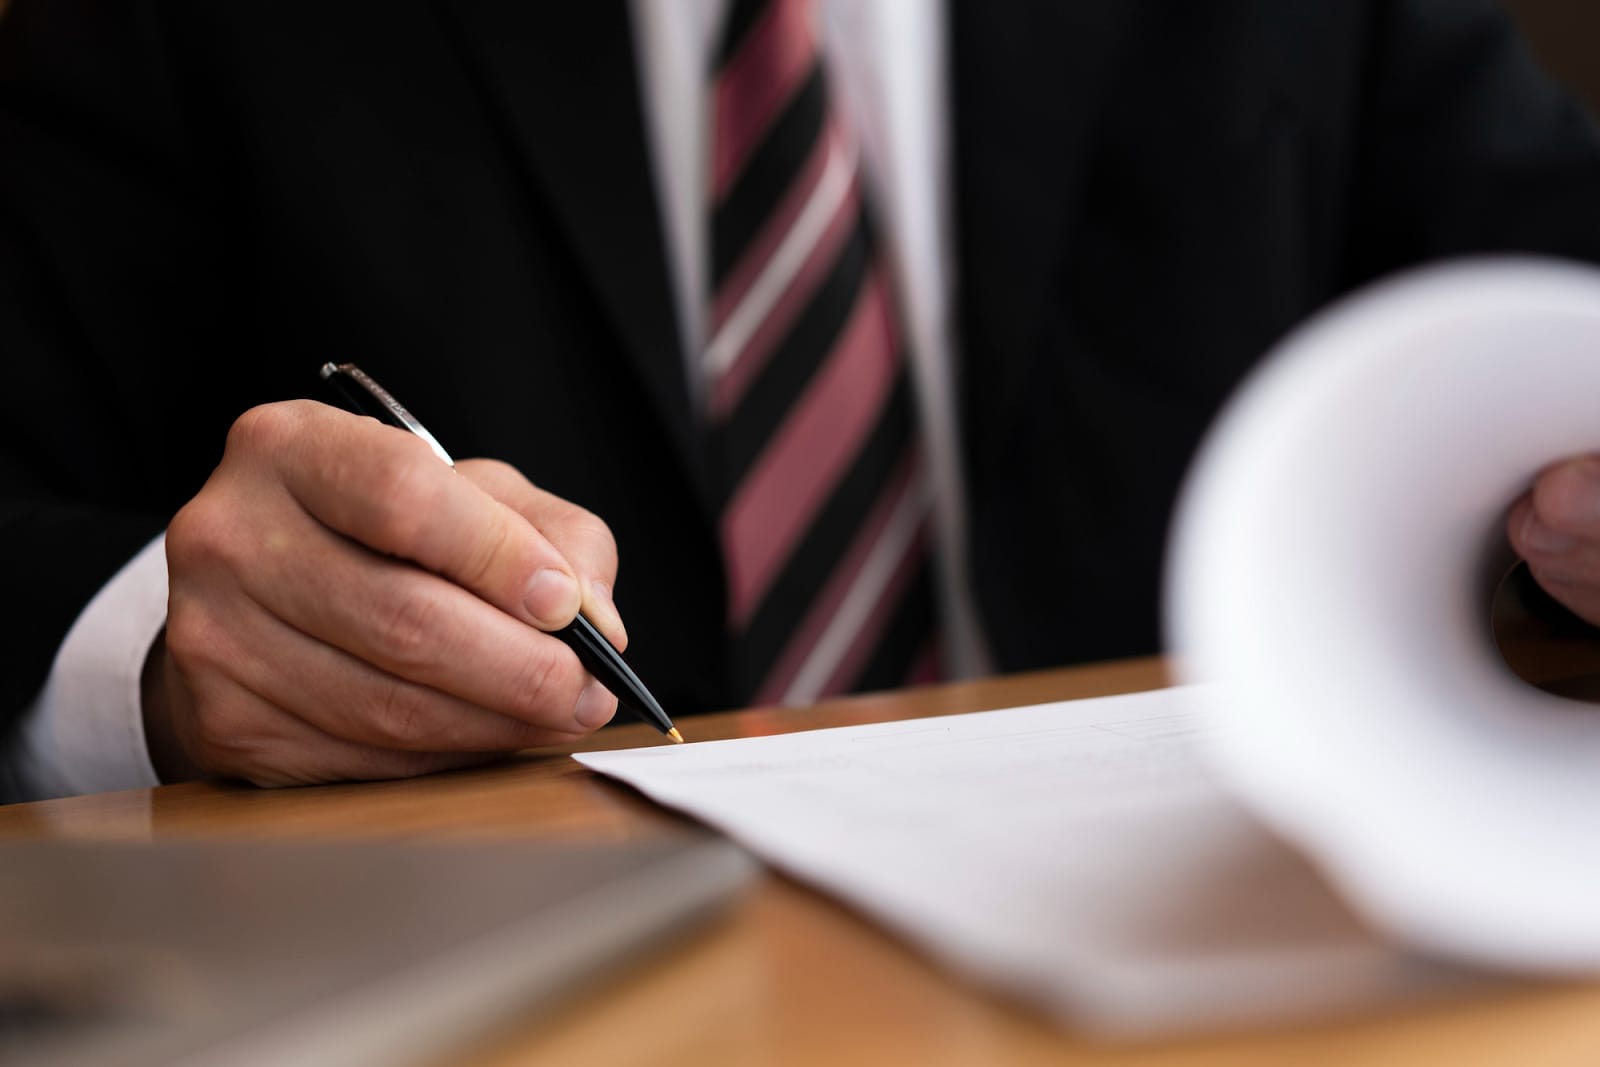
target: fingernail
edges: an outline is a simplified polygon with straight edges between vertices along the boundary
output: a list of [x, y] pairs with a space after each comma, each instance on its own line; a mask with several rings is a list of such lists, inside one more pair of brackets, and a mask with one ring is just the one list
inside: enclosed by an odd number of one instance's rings
[[626, 644], [626, 629], [615, 606], [610, 586], [606, 582], [597, 579], [590, 582], [592, 597], [592, 603], [597, 614], [605, 617], [591, 617], [590, 621], [603, 631], [617, 633], [623, 636], [620, 644]]
[[552, 628], [564, 625], [571, 620], [576, 611], [579, 599], [577, 581], [569, 574], [554, 568], [543, 568], [535, 573], [524, 594], [524, 606], [538, 623]]
[[1544, 555], [1560, 555], [1570, 551], [1576, 546], [1576, 540], [1552, 529], [1530, 514], [1524, 522], [1522, 532], [1522, 539], [1525, 547]]
[[597, 681], [591, 681], [582, 692], [574, 708], [574, 718], [579, 725], [587, 729], [595, 729], [610, 721], [614, 715], [617, 707], [617, 700], [608, 690]]

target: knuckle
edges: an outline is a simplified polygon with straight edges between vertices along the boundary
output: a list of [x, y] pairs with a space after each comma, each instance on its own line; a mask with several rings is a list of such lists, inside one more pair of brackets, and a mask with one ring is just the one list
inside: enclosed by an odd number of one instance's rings
[[431, 747], [441, 736], [440, 722], [429, 696], [420, 688], [397, 680], [380, 686], [366, 716], [366, 741], [386, 749], [414, 749]]
[[404, 673], [412, 673], [428, 667], [436, 660], [439, 643], [433, 632], [438, 610], [436, 601], [418, 590], [397, 594], [379, 611], [376, 634], [378, 654], [383, 657], [387, 665]]
[[165, 548], [170, 570], [178, 574], [189, 568], [207, 568], [228, 564], [232, 559], [236, 536], [232, 518], [224, 507], [212, 506], [204, 496], [194, 498], [174, 514], [167, 527]]
[[514, 710], [525, 720], [537, 722], [569, 720], [582, 684], [582, 669], [574, 654], [554, 638], [540, 637], [511, 677], [516, 704]]
[[458, 577], [470, 587], [482, 589], [491, 583], [501, 560], [506, 558], [513, 547], [515, 527], [509, 510], [498, 506], [492, 513], [494, 517], [484, 524], [465, 547]]
[[293, 436], [304, 415], [304, 401], [287, 401], [260, 405], [249, 409], [234, 421], [227, 436], [226, 447], [227, 452], [245, 452], [274, 451], [284, 446]]
[[372, 456], [370, 465], [353, 476], [367, 479], [375, 496], [394, 500], [398, 503], [409, 505], [418, 502], [420, 481], [413, 457], [407, 449], [395, 447]]
[[430, 523], [437, 511], [443, 486], [438, 471], [429, 468], [443, 466], [431, 457], [420, 457], [407, 445], [383, 453], [362, 476], [366, 484], [352, 498], [367, 501], [369, 509], [366, 523], [393, 552], [408, 556], [415, 555], [422, 545]]
[[614, 535], [609, 524], [599, 516], [585, 509], [575, 507], [572, 514], [565, 521], [564, 528], [572, 544], [579, 547], [584, 557], [609, 574], [615, 573], [617, 560], [617, 549]]
[[263, 764], [262, 754], [273, 747], [272, 739], [264, 732], [261, 722], [247, 700], [212, 697], [197, 702], [193, 735], [194, 759], [201, 765], [225, 774], [245, 774], [245, 769]]
[[599, 516], [585, 509], [578, 509], [572, 520], [575, 536], [597, 547], [615, 549], [615, 539], [609, 524]]
[[164, 635], [165, 646], [175, 665], [186, 674], [193, 674], [218, 666], [232, 658], [228, 650], [231, 639], [228, 629], [215, 619], [210, 612], [181, 598], [171, 598]]
[[173, 606], [169, 610], [164, 636], [165, 648], [175, 665], [186, 672], [201, 661], [205, 644], [203, 636], [204, 625], [194, 618], [196, 613]]

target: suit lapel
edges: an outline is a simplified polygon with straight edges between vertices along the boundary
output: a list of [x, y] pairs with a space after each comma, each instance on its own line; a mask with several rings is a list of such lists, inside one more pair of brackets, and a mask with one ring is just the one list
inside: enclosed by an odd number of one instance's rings
[[552, 202], [587, 275], [621, 337], [626, 352], [649, 391], [697, 489], [708, 499], [703, 457], [689, 399], [636, 72], [633, 42], [625, 2], [614, 0], [543, 4], [519, 0], [439, 0], [447, 20], [459, 27], [468, 61], [482, 72], [489, 95], [509, 121], [509, 129], [535, 181]]
[[1115, 61], [1136, 4], [1129, 0], [1018, 0], [1001, 15], [993, 5], [950, 0], [949, 12], [957, 250], [961, 296], [963, 413], [971, 434], [1004, 419], [1041, 345], [1049, 298], [1058, 283], [1062, 248], [1068, 242], [1092, 127], [1102, 114], [1110, 67]]

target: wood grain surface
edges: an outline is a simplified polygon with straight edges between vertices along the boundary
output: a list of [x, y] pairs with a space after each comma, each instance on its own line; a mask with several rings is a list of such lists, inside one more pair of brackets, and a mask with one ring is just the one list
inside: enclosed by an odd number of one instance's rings
[[[941, 971], [911, 949], [828, 898], [768, 873], [727, 918], [618, 977], [574, 993], [565, 1006], [487, 1036], [449, 1061], [485, 1067], [540, 1063], [661, 1065], [948, 1064], [1100, 1064], [1151, 1067], [1290, 1064], [1593, 1064], [1600, 1061], [1600, 988], [1570, 985], [1508, 987], [1442, 1006], [1280, 1030], [1131, 1045], [1105, 1045], [1061, 1030]], [[180, 837], [335, 839], [387, 837], [464, 839], [627, 838], [658, 833], [677, 818], [625, 788], [603, 780], [569, 759], [567, 748], [529, 753], [499, 766], [409, 781], [268, 791], [230, 784], [196, 783], [0, 808], [0, 840], [45, 837], [135, 840]], [[681, 724], [690, 738], [734, 737], [967, 711], [1152, 688], [1169, 681], [1162, 662], [1140, 660], [854, 698], [807, 710], [762, 709], [685, 719]], [[660, 741], [647, 726], [629, 725], [605, 729], [581, 747], [627, 747]]]

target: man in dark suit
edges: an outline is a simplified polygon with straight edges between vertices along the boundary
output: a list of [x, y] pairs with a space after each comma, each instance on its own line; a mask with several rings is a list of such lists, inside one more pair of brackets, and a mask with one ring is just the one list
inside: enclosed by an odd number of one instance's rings
[[[0, 425], [0, 566], [25, 634], [11, 644], [0, 712], [14, 720], [30, 712], [78, 613], [165, 528], [170, 613], [143, 666], [139, 699], [157, 768], [282, 782], [413, 773], [592, 729], [614, 708], [548, 631], [584, 608], [620, 644], [623, 624], [609, 597], [620, 553], [631, 661], [675, 712], [748, 700], [724, 642], [731, 595], [718, 485], [686, 328], [662, 173], [672, 142], [650, 110], [659, 64], [641, 63], [640, 3], [542, 5], [484, 0], [227, 3], [16, 0], [0, 31], [0, 339], [10, 373]], [[948, 416], [963, 521], [946, 582], [963, 582], [991, 665], [1004, 671], [1156, 650], [1160, 552], [1172, 497], [1193, 446], [1222, 398], [1273, 340], [1326, 301], [1395, 269], [1462, 252], [1531, 251], [1600, 260], [1600, 142], [1584, 113], [1540, 74], [1492, 0], [1224, 0], [1178, 5], [1132, 0], [954, 3], [939, 18], [938, 160], [949, 201]], [[451, 474], [415, 440], [303, 400], [327, 358], [356, 360], [397, 393], [457, 455], [497, 457]], [[1554, 471], [1544, 517], [1571, 537], [1545, 537], [1560, 558], [1582, 560], [1586, 466]], [[1586, 609], [1589, 567], [1555, 592]]]

